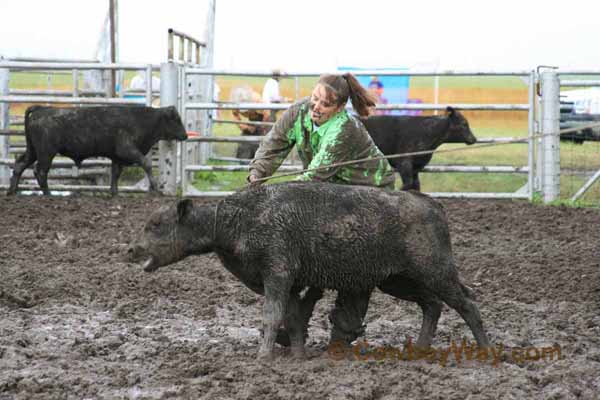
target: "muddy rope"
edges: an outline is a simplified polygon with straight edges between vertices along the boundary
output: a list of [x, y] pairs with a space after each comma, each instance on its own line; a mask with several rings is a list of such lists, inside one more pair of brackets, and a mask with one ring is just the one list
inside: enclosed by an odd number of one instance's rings
[[[249, 185], [258, 183], [273, 179], [290, 176], [298, 175], [309, 172], [319, 171], [341, 166], [353, 165], [375, 160], [379, 160], [401, 158], [438, 153], [446, 153], [483, 148], [488, 147], [520, 143], [526, 143], [530, 140], [541, 138], [547, 136], [554, 136], [557, 134], [538, 134], [519, 139], [476, 145], [452, 149], [436, 150], [430, 150], [406, 153], [401, 153], [377, 157], [359, 159], [340, 162], [318, 167], [304, 169], [297, 171], [288, 172], [257, 179]], [[584, 125], [559, 131], [559, 135], [565, 133], [569, 133], [596, 127], [600, 127], [600, 123], [593, 123], [595, 124]]]

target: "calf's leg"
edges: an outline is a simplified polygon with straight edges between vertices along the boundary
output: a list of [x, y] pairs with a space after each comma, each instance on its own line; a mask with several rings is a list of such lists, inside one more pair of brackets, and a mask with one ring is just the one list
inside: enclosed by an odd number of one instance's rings
[[407, 190], [414, 189], [413, 174], [413, 167], [411, 159], [405, 159], [400, 162], [398, 167], [398, 171], [402, 179], [403, 184], [402, 186], [402, 190]]
[[36, 160], [36, 155], [33, 150], [27, 149], [25, 153], [18, 157], [15, 163], [13, 170], [7, 195], [14, 195], [17, 191], [19, 182], [23, 171], [33, 164]]
[[[348, 345], [358, 337], [364, 334], [365, 328], [363, 324], [364, 317], [367, 311], [371, 292], [368, 291], [364, 292], [338, 292], [334, 309], [331, 312], [329, 318], [332, 325], [332, 332], [330, 338], [330, 343], [341, 342]], [[312, 314], [317, 301], [322, 298], [323, 290], [319, 288], [311, 287], [306, 293], [299, 303], [299, 310], [297, 317], [302, 328], [302, 337], [304, 340], [307, 336], [308, 323]], [[280, 329], [277, 333], [277, 343], [283, 346], [290, 346], [293, 342], [289, 329], [284, 330]]]
[[[284, 323], [285, 328], [289, 336], [293, 356], [297, 358], [305, 358], [304, 346], [305, 336], [304, 338], [305, 329], [301, 315], [300, 298], [299, 291], [294, 291], [290, 294], [287, 306], [287, 311]], [[277, 337], [281, 331], [280, 329], [277, 333]]]
[[415, 302], [421, 307], [423, 315], [422, 324], [416, 346], [422, 348], [429, 348], [436, 331], [442, 308], [442, 302], [434, 295], [428, 292], [424, 287], [413, 280], [397, 276], [392, 276], [378, 286], [382, 292], [407, 301]]
[[460, 282], [456, 276], [455, 278], [441, 281], [440, 284], [442, 285], [436, 293], [439, 293], [441, 300], [457, 311], [469, 326], [479, 347], [491, 347], [486, 334], [478, 308], [472, 300], [468, 298], [468, 291]]
[[136, 148], [132, 145], [122, 146], [117, 153], [117, 157], [121, 160], [125, 160], [129, 163], [133, 164], [140, 165], [148, 178], [150, 186], [150, 190], [154, 192], [158, 192], [158, 187], [157, 183], [152, 174], [152, 163], [151, 156], [146, 157]]
[[110, 192], [112, 196], [113, 196], [117, 195], [118, 189], [118, 181], [120, 176], [122, 172], [123, 167], [121, 164], [114, 160], [112, 160], [111, 167], [111, 175]]
[[348, 345], [358, 337], [364, 334], [365, 328], [363, 321], [366, 314], [371, 293], [371, 291], [355, 292], [339, 291], [336, 299], [335, 306], [331, 313], [329, 318], [333, 325], [330, 340], [330, 344], [341, 342]]
[[[286, 308], [289, 299], [291, 287], [291, 281], [286, 273], [280, 272], [267, 277], [264, 282], [265, 300], [263, 308], [263, 328], [264, 332], [263, 341], [258, 354], [259, 358], [269, 360], [273, 358], [273, 350], [277, 333], [277, 330], [284, 321], [286, 314]], [[284, 268], [276, 268], [283, 272]], [[297, 349], [297, 341], [294, 343]]]
[[[299, 309], [296, 317], [298, 320], [302, 329], [302, 335], [304, 342], [308, 336], [307, 330], [309, 321], [313, 313], [315, 305], [323, 297], [323, 290], [315, 287], [310, 287], [306, 292], [299, 300], [298, 307]], [[283, 346], [290, 346], [291, 343], [290, 336], [287, 329], [279, 329], [277, 333], [276, 342], [277, 343]], [[289, 311], [287, 315], [290, 315]]]
[[413, 189], [419, 191], [421, 190], [420, 182], [418, 174], [419, 174], [419, 171], [414, 171], [413, 174]]
[[421, 329], [417, 341], [416, 346], [422, 348], [429, 348], [436, 331], [442, 308], [442, 302], [434, 298], [430, 297], [431, 298], [421, 298], [416, 300], [416, 301], [422, 309], [423, 317]]
[[48, 172], [55, 154], [49, 154], [42, 157], [38, 157], [38, 161], [34, 169], [34, 174], [37, 180], [38, 184], [44, 195], [50, 195], [47, 179]]
[[144, 170], [147, 176], [149, 181], [150, 191], [151, 191], [159, 193], [157, 181], [156, 180], [152, 174], [152, 162], [151, 157], [149, 154], [146, 158], [146, 156], [142, 156], [142, 158], [140, 162], [140, 164]]

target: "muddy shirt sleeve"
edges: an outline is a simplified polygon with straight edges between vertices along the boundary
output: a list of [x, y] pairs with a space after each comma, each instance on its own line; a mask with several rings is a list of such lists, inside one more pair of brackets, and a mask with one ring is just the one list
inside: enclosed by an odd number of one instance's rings
[[287, 134], [293, 127], [301, 106], [297, 103], [288, 108], [278, 120], [273, 127], [262, 140], [256, 153], [254, 159], [250, 162], [249, 169], [250, 173], [260, 178], [272, 175], [285, 159], [295, 144], [294, 138]]

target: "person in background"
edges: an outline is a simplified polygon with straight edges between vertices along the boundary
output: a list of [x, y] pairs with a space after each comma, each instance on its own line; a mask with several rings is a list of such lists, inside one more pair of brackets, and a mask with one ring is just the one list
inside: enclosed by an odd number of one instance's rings
[[[263, 87], [262, 94], [262, 101], [266, 103], [278, 103], [287, 102], [291, 100], [291, 99], [282, 96], [280, 90], [280, 84], [281, 72], [279, 69], [275, 69], [272, 76], [265, 83]], [[272, 109], [269, 120], [273, 122], [276, 120], [276, 111]]]
[[[384, 86], [382, 82], [376, 77], [372, 77], [368, 87], [369, 92], [373, 94], [376, 98], [376, 104], [388, 104], [388, 99], [384, 97], [383, 92], [384, 94]], [[384, 115], [389, 114], [389, 110], [375, 110], [374, 115]]]
[[[129, 90], [146, 90], [146, 71], [139, 71], [132, 79], [129, 84]], [[156, 77], [157, 76], [152, 76], [152, 91], [160, 91], [160, 78]]]
[[[140, 99], [138, 100], [143, 103], [146, 100], [144, 100], [146, 88], [146, 70], [141, 70], [130, 80], [128, 90], [135, 91], [135, 94], [125, 94], [125, 97]], [[160, 91], [160, 78], [152, 75], [151, 79], [152, 91], [156, 92]], [[153, 95], [152, 106], [159, 106], [160, 102], [160, 98], [154, 92]]]
[[[321, 75], [310, 97], [301, 100], [292, 105], [285, 111], [262, 141], [249, 167], [249, 175], [247, 179], [251, 184], [258, 184], [258, 179], [272, 175], [295, 146], [305, 169], [320, 167], [327, 167], [321, 170], [305, 172], [296, 179], [303, 181], [317, 181], [344, 184], [372, 186], [387, 189], [394, 189], [394, 173], [388, 161], [384, 159], [376, 159], [357, 164], [342, 166], [332, 166], [336, 163], [358, 159], [383, 157], [383, 155], [374, 143], [363, 124], [345, 108], [349, 98], [357, 114], [367, 117], [376, 100], [357, 80], [351, 73], [340, 75]], [[364, 331], [362, 322], [368, 306], [368, 296], [357, 296], [353, 294], [340, 292], [329, 318], [333, 323], [331, 342], [342, 341], [349, 343]], [[322, 290], [318, 288], [310, 288], [301, 300], [304, 320], [306, 326], [316, 303], [322, 296]], [[286, 332], [281, 330], [279, 336], [283, 337]], [[278, 338], [279, 343], [286, 342]]]

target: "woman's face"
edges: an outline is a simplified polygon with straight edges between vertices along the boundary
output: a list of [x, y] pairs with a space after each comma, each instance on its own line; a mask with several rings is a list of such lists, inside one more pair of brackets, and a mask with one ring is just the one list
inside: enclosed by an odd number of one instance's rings
[[310, 116], [313, 122], [320, 125], [326, 122], [334, 115], [343, 109], [344, 105], [339, 105], [330, 97], [328, 97], [325, 87], [321, 84], [317, 84], [312, 93], [310, 101]]

